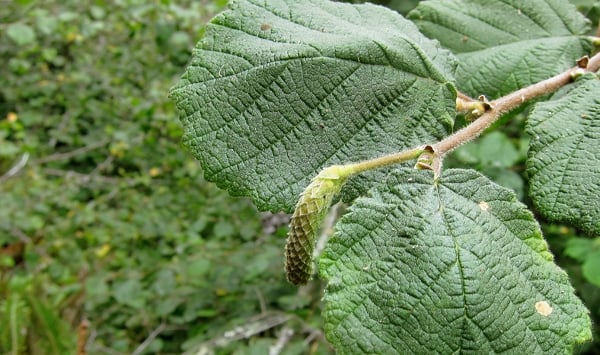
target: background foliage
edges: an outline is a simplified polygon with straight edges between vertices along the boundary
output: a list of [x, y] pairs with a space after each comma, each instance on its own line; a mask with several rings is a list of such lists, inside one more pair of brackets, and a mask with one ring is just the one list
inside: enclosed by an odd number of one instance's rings
[[[198, 163], [180, 146], [181, 128], [167, 93], [182, 72], [207, 20], [224, 6], [226, 1], [161, 1], [119, 0], [86, 2], [21, 0], [0, 2], [0, 121], [0, 325], [0, 353], [73, 353], [78, 339], [77, 328], [85, 318], [89, 323], [87, 346], [89, 353], [179, 353], [186, 350], [213, 349], [221, 353], [263, 353], [293, 331], [285, 353], [330, 353], [320, 333], [320, 283], [316, 281], [301, 290], [287, 285], [282, 270], [285, 228], [275, 218], [262, 215], [245, 199], [235, 199], [204, 181]], [[495, 132], [457, 150], [447, 165], [475, 167], [499, 183], [515, 189], [520, 199], [529, 204], [523, 165], [527, 147], [523, 118], [519, 115]], [[600, 243], [564, 226], [545, 224], [541, 225], [559, 264], [567, 270], [580, 296], [600, 324]], [[573, 1], [597, 25], [600, 6], [596, 1]], [[389, 7], [408, 12], [416, 1], [387, 1]], [[11, 167], [26, 162], [17, 176], [8, 178]], [[598, 345], [589, 344], [585, 350], [599, 354]]]
[[[260, 213], [246, 200], [233, 198], [204, 181], [198, 165], [180, 145], [181, 128], [167, 94], [190, 57], [191, 48], [202, 33], [204, 24], [225, 2], [167, 1], [115, 1], [78, 2], [74, 1], [4, 1], [0, 7], [0, 50], [3, 64], [0, 68], [0, 176], [24, 158], [28, 162], [16, 177], [2, 179], [0, 186], [0, 353], [45, 353], [41, 348], [57, 354], [73, 352], [80, 320], [89, 320], [89, 353], [130, 353], [136, 350], [153, 331], [159, 331], [152, 342], [138, 349], [148, 353], [180, 353], [259, 317], [267, 318], [276, 310], [293, 312], [301, 306], [298, 330], [311, 329], [304, 320], [313, 321], [313, 309], [319, 305], [310, 297], [297, 296], [297, 290], [285, 282], [281, 253], [285, 231], [264, 232]], [[256, 340], [246, 346], [265, 347]], [[245, 345], [234, 343], [239, 352]], [[262, 336], [267, 340], [274, 332]]]

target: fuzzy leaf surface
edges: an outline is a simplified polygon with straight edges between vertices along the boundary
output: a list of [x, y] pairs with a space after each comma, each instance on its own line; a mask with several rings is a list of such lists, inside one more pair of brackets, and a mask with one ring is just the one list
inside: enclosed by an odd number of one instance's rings
[[587, 310], [575, 295], [566, 274], [556, 266], [532, 214], [516, 198], [513, 192], [496, 184], [473, 170], [447, 170], [438, 182], [434, 183], [430, 172], [401, 169], [391, 174], [385, 184], [371, 190], [371, 196], [358, 198], [345, 216], [338, 223], [336, 233], [330, 241], [320, 262], [321, 275], [329, 280], [325, 295], [325, 331], [332, 344], [343, 353], [468, 353], [483, 354], [507, 352], [525, 354], [552, 353], [568, 353], [575, 344], [591, 338], [591, 325]]
[[596, 236], [600, 235], [600, 81], [594, 74], [582, 78], [567, 92], [557, 99], [537, 104], [528, 119], [526, 129], [531, 138], [527, 164], [527, 171], [530, 178], [530, 194], [539, 211], [547, 218], [553, 221], [568, 223]]
[[191, 63], [171, 94], [179, 109], [184, 127], [184, 143], [201, 162], [207, 178], [236, 195], [249, 195], [261, 209], [290, 211], [301, 192], [323, 167], [371, 158], [444, 137], [452, 125], [456, 91], [451, 83], [456, 61], [452, 54], [421, 34], [413, 23], [390, 10], [379, 6], [342, 4], [320, 0], [280, 0], [276, 1], [239, 0], [231, 2], [230, 9], [214, 18], [207, 27], [205, 36], [195, 49]]
[[576, 60], [591, 50], [590, 39], [585, 34], [589, 28], [588, 22], [569, 1], [559, 0], [435, 0], [422, 2], [409, 16], [427, 36], [438, 39], [444, 47], [451, 49], [461, 61], [456, 76], [458, 89], [475, 97], [482, 94], [492, 98], [496, 98], [550, 77], [574, 66]]

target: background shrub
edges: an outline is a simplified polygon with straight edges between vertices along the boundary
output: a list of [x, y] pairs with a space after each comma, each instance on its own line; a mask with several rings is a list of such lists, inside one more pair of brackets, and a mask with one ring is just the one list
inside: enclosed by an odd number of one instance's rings
[[[88, 2], [19, 0], [1, 3], [0, 10], [0, 164], [0, 325], [0, 352], [73, 353], [83, 319], [90, 323], [85, 336], [88, 353], [179, 353], [186, 350], [215, 349], [224, 353], [264, 353], [284, 338], [288, 353], [330, 353], [321, 333], [320, 304], [321, 286], [318, 280], [299, 290], [285, 282], [282, 255], [286, 217], [260, 214], [247, 199], [232, 198], [203, 179], [198, 163], [180, 146], [181, 128], [167, 93], [182, 72], [206, 23], [227, 1], [157, 1], [117, 0]], [[505, 129], [459, 149], [452, 157], [457, 162], [474, 166], [503, 185], [513, 188], [527, 202], [522, 163], [525, 157], [522, 120], [516, 119]], [[600, 262], [600, 243], [563, 226], [543, 225], [559, 263], [569, 272], [572, 281], [598, 324], [600, 319], [600, 282], [593, 272]], [[600, 8], [595, 1], [575, 1], [596, 22]], [[500, 162], [487, 159], [500, 144], [513, 153]], [[399, 11], [408, 11], [416, 2], [383, 2]], [[589, 352], [599, 351], [590, 344]]]

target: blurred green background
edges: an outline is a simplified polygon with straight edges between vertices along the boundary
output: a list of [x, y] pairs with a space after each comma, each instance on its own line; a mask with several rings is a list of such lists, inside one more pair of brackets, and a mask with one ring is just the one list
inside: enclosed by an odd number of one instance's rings
[[[205, 23], [226, 5], [226, 1], [58, 0], [0, 0], [0, 354], [75, 354], [84, 347], [89, 354], [206, 354], [217, 353], [256, 354], [328, 354], [333, 352], [322, 335], [321, 302], [322, 285], [318, 280], [298, 289], [288, 284], [283, 273], [283, 248], [287, 226], [285, 216], [261, 213], [246, 199], [233, 198], [203, 180], [200, 166], [180, 145], [181, 130], [174, 107], [166, 95], [188, 62], [194, 45], [202, 35]], [[517, 116], [499, 131], [458, 150], [447, 164], [475, 167], [512, 189], [527, 203], [523, 164], [526, 154], [526, 139], [522, 133], [523, 117]], [[551, 246], [596, 320], [600, 320], [600, 241], [580, 236], [571, 228], [543, 224]], [[597, 19], [600, 7], [597, 1], [576, 1], [583, 12]], [[415, 6], [413, 1], [379, 1], [403, 13]], [[597, 347], [588, 344], [584, 351], [600, 353]], [[493, 159], [500, 148], [503, 160]]]

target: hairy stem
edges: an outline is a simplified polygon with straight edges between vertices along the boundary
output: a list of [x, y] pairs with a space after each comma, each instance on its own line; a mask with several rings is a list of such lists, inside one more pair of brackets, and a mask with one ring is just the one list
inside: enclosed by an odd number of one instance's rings
[[462, 129], [441, 141], [431, 145], [436, 155], [440, 157], [451, 151], [461, 145], [477, 137], [503, 114], [508, 112], [518, 107], [524, 103], [540, 96], [552, 93], [571, 82], [576, 75], [583, 72], [596, 72], [600, 67], [600, 52], [589, 59], [586, 68], [575, 67], [555, 76], [511, 93], [494, 101], [490, 102], [490, 109], [476, 120]]
[[408, 150], [372, 159], [356, 163], [352, 163], [343, 166], [348, 169], [349, 175], [352, 175], [377, 168], [379, 168], [400, 163], [418, 158], [425, 150], [427, 146], [420, 146]]

